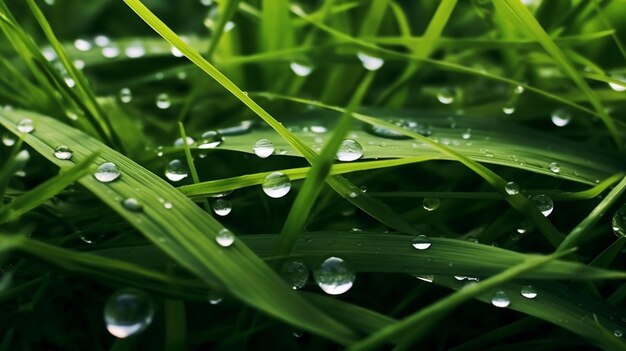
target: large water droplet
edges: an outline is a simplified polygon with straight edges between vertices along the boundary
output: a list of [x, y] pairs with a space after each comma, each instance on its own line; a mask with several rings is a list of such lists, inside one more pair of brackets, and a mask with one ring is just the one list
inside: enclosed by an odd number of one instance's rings
[[266, 139], [258, 139], [253, 146], [253, 151], [255, 155], [261, 158], [266, 158], [273, 154], [275, 149], [274, 148], [273, 143]]
[[299, 61], [301, 62], [291, 62], [290, 65], [291, 70], [298, 76], [303, 77], [305, 77], [311, 74], [313, 70], [313, 65], [309, 62], [303, 61]]
[[217, 233], [216, 237], [216, 241], [219, 245], [223, 247], [227, 247], [231, 246], [234, 242], [235, 241], [235, 237], [234, 233], [229, 230], [225, 228], [223, 228]]
[[413, 247], [419, 250], [425, 250], [431, 247], [432, 243], [429, 237], [428, 237], [424, 235], [418, 235], [413, 239], [412, 244]]
[[531, 199], [542, 213], [545, 217], [549, 216], [552, 212], [554, 208], [554, 204], [551, 198], [548, 196], [544, 194], [538, 194], [531, 196]]
[[287, 262], [282, 266], [281, 273], [282, 276], [294, 290], [300, 289], [305, 285], [308, 280], [309, 275], [309, 271], [307, 267], [301, 262], [297, 261], [290, 261], [292, 262]]
[[225, 199], [217, 199], [213, 204], [213, 210], [217, 215], [222, 216], [227, 216], [232, 210], [231, 202]]
[[318, 269], [314, 270], [314, 277], [316, 282], [321, 289], [328, 294], [333, 295], [338, 295], [347, 292], [353, 285], [355, 278], [355, 274], [341, 258], [335, 257], [330, 257], [323, 262]]
[[104, 320], [108, 331], [114, 336], [118, 338], [125, 338], [139, 333], [146, 329], [151, 323], [154, 315], [153, 304], [149, 296], [143, 292], [133, 289], [125, 289], [115, 293], [108, 299], [104, 308]]
[[505, 187], [505, 190], [508, 195], [515, 195], [519, 193], [520, 188], [518, 184], [514, 182], [511, 181], [507, 183]]
[[438, 101], [443, 104], [452, 104], [454, 101], [454, 95], [453, 91], [449, 88], [443, 88], [438, 91], [437, 96]]
[[122, 88], [120, 91], [119, 95], [120, 101], [124, 103], [128, 103], [132, 101], [132, 93], [130, 89], [128, 88]]
[[219, 132], [215, 131], [211, 130], [211, 131], [204, 132], [201, 137], [201, 139], [198, 144], [198, 148], [201, 149], [208, 149], [215, 148], [221, 144], [223, 140], [223, 138]]
[[34, 122], [30, 119], [28, 118], [24, 118], [17, 123], [17, 128], [19, 132], [24, 133], [29, 133], [33, 131], [34, 129]]
[[560, 173], [560, 167], [557, 162], [550, 162], [548, 166], [551, 172], [556, 173]]
[[180, 181], [188, 176], [188, 170], [185, 164], [181, 160], [175, 159], [168, 164], [165, 170], [165, 175], [170, 181], [175, 182]]
[[171, 106], [171, 102], [168, 94], [166, 93], [162, 93], [158, 95], [156, 99], [156, 106], [160, 109], [167, 109]]
[[612, 228], [614, 233], [619, 237], [626, 237], [626, 204], [620, 207], [614, 214], [612, 218]]
[[266, 177], [262, 185], [262, 188], [266, 195], [273, 198], [280, 198], [284, 196], [289, 192], [291, 188], [291, 184], [290, 180], [288, 176], [280, 172], [273, 172]]
[[98, 166], [94, 176], [97, 180], [102, 183], [106, 183], [111, 182], [119, 178], [121, 174], [119, 169], [114, 163], [110, 162], [106, 162]]
[[53, 153], [54, 157], [60, 160], [68, 160], [72, 157], [73, 153], [73, 152], [69, 147], [64, 145], [60, 145], [55, 148]]
[[122, 205], [128, 210], [132, 212], [141, 212], [143, 209], [143, 205], [135, 198], [130, 197], [132, 198], [127, 198], [122, 201]]
[[526, 298], [530, 299], [534, 299], [538, 295], [537, 291], [533, 286], [529, 285], [522, 287], [521, 291], [521, 295]]
[[360, 159], [363, 155], [363, 151], [362, 147], [358, 142], [354, 140], [349, 139], [342, 141], [338, 150], [336, 154], [336, 158], [340, 161], [344, 161], [348, 162], [353, 161]]
[[440, 203], [440, 199], [438, 198], [424, 198], [422, 202], [422, 205], [425, 210], [429, 211], [433, 211], [437, 209], [439, 207]]
[[385, 61], [381, 58], [371, 56], [363, 52], [358, 52], [357, 55], [358, 58], [361, 62], [364, 68], [370, 71], [375, 71], [379, 69], [383, 66], [384, 62]]
[[611, 88], [615, 91], [620, 92], [626, 91], [626, 76], [622, 74], [611, 74], [611, 78], [612, 78], [619, 81], [624, 82], [624, 84], [612, 83], [608, 83]]
[[509, 306], [511, 302], [509, 297], [504, 291], [500, 290], [496, 292], [495, 292], [491, 299], [491, 303], [495, 306], [500, 308], [504, 308]]
[[551, 115], [551, 120], [554, 125], [560, 127], [564, 127], [564, 126], [568, 125], [571, 120], [571, 113], [566, 109], [561, 108], [553, 111]]

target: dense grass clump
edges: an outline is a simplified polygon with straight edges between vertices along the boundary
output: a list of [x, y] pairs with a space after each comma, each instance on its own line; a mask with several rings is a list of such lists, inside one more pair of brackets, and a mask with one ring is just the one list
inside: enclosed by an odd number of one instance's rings
[[437, 0], [415, 1], [381, 0], [143, 0], [0, 0], [0, 196], [0, 328], [0, 350], [238, 350], [247, 349], [314, 350], [325, 349], [380, 350], [626, 349], [626, 322], [624, 273], [626, 157], [626, 10], [622, 1], [546, 0]]

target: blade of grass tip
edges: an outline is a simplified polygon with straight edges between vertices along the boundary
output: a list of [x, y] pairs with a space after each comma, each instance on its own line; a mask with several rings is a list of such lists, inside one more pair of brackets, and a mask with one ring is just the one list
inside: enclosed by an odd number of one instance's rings
[[584, 239], [585, 234], [596, 225], [603, 215], [619, 198], [626, 189], [626, 177], [624, 177], [602, 200], [589, 214], [586, 218], [581, 221], [560, 244], [557, 249], [557, 251], [565, 250], [579, 245]]
[[[379, 119], [359, 113], [354, 112], [353, 117], [361, 121], [371, 125], [386, 128], [420, 141], [445, 154], [460, 162], [480, 176], [505, 198], [508, 203], [513, 207], [530, 218], [553, 246], [557, 247], [563, 239], [563, 235], [553, 226], [530, 200], [520, 193], [511, 195], [506, 192], [506, 181], [488, 168], [481, 164], [451, 149], [420, 134]], [[284, 99], [296, 102], [320, 107], [336, 111], [343, 112], [345, 109], [335, 106], [330, 106], [316, 101], [273, 94], [274, 98]]]
[[617, 147], [620, 152], [624, 152], [624, 147], [621, 134], [617, 128], [612, 118], [606, 111], [604, 107], [594, 91], [590, 87], [573, 65], [569, 61], [567, 57], [554, 42], [541, 26], [527, 7], [518, 0], [506, 0], [502, 1], [494, 1], [493, 3], [497, 11], [506, 19], [514, 23], [518, 28], [522, 28], [530, 35], [536, 39], [561, 67], [564, 71], [587, 97], [588, 100], [599, 115], [615, 142]]
[[207, 52], [207, 58], [210, 62], [214, 53], [218, 46], [227, 24], [234, 15], [238, 8], [241, 0], [221, 0], [218, 5], [220, 7], [219, 18], [217, 23], [212, 33], [211, 34], [211, 38]]
[[306, 221], [325, 180], [329, 175], [336, 154], [344, 137], [350, 130], [352, 119], [352, 112], [357, 109], [370, 86], [375, 75], [374, 72], [368, 72], [351, 99], [347, 108], [342, 114], [338, 122], [330, 139], [326, 144], [319, 157], [316, 159], [307, 175], [303, 185], [290, 211], [282, 229], [277, 246], [277, 255], [287, 255], [291, 250], [300, 233], [304, 231]]
[[551, 194], [551, 193], [547, 191], [545, 192], [555, 200], [562, 201], [569, 201], [586, 200], [594, 198], [602, 193], [611, 186], [622, 179], [625, 176], [624, 173], [617, 173], [605, 179], [597, 185], [585, 190], [577, 192], [555, 192]]
[[[276, 131], [286, 141], [301, 153], [309, 163], [313, 163], [317, 155], [314, 151], [299, 139], [246, 94], [235, 84], [174, 33], [170, 28], [157, 17], [139, 0], [123, 0], [127, 5], [143, 20], [168, 42], [179, 50], [191, 61], [221, 85]], [[327, 179], [328, 184], [343, 197], [373, 217], [392, 228], [408, 233], [417, 234], [415, 228], [382, 203], [364, 194], [354, 197], [348, 195], [359, 189], [342, 176], [335, 176]]]
[[25, 213], [37, 207], [52, 197], [56, 195], [69, 185], [87, 174], [94, 161], [99, 157], [99, 153], [96, 152], [69, 170], [60, 174], [18, 197], [7, 205], [0, 208], [0, 223], [8, 222], [16, 219]]
[[384, 328], [360, 341], [350, 346], [347, 350], [356, 351], [371, 350], [379, 347], [389, 340], [402, 336], [403, 344], [409, 344], [417, 340], [424, 335], [424, 333], [446, 314], [459, 305], [471, 299], [476, 296], [496, 287], [501, 284], [513, 279], [521, 274], [539, 267], [575, 251], [576, 250], [572, 249], [546, 256], [536, 256], [529, 258], [522, 263], [512, 267], [496, 275], [475, 284], [468, 284], [462, 289], [422, 309], [418, 312], [388, 327]]
[[[189, 145], [187, 142], [187, 138], [185, 130], [182, 122], [178, 122], [179, 129], [181, 137], [183, 141], [183, 146], [186, 159], [192, 178], [194, 185], [200, 182], [195, 165], [193, 157], [191, 153]], [[210, 213], [211, 210], [207, 200], [203, 198], [202, 203], [204, 208], [207, 213]]]
[[[436, 48], [437, 43], [457, 4], [457, 0], [442, 0], [437, 9], [421, 39], [420, 44], [409, 48], [414, 56], [419, 59], [423, 59], [429, 57]], [[421, 67], [423, 60], [416, 62], [411, 62], [406, 68], [400, 77], [382, 93], [378, 100], [379, 102], [386, 101], [393, 92], [411, 78]]]
[[164, 304], [165, 336], [164, 351], [171, 351], [182, 350], [186, 349], [186, 338], [187, 332], [185, 306], [184, 303], [180, 300], [165, 299]]

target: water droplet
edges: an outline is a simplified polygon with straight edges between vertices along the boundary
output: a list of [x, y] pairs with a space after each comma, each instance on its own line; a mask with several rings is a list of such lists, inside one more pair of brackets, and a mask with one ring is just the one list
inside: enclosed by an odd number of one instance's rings
[[626, 91], [626, 76], [622, 74], [611, 74], [611, 78], [612, 78], [619, 81], [624, 82], [624, 84], [612, 83], [608, 83], [611, 88], [612, 89], [617, 92], [621, 92]]
[[273, 198], [280, 198], [285, 196], [289, 192], [291, 188], [291, 184], [290, 180], [288, 176], [280, 172], [273, 172], [266, 177], [262, 185], [262, 188], [266, 195]]
[[291, 70], [298, 76], [303, 77], [305, 77], [311, 74], [313, 70], [313, 66], [310, 62], [306, 62], [303, 61], [299, 62], [291, 62], [290, 65]]
[[424, 275], [420, 276], [414, 276], [418, 279], [426, 282], [431, 283], [433, 282], [434, 278], [432, 275]]
[[509, 115], [513, 114], [515, 111], [515, 106], [511, 105], [505, 105], [502, 109], [502, 110], [504, 114]]
[[282, 266], [281, 273], [282, 276], [294, 290], [301, 289], [305, 285], [308, 280], [309, 274], [308, 268], [302, 262], [296, 261], [290, 261], [292, 262], [287, 262]]
[[452, 104], [454, 101], [454, 92], [449, 88], [443, 88], [438, 91], [437, 95], [437, 99], [440, 103], [448, 105], [448, 104]]
[[175, 47], [171, 47], [171, 54], [175, 57], [179, 57], [179, 58], [184, 56], [182, 52], [177, 48]]
[[626, 237], [626, 204], [620, 207], [615, 213], [612, 218], [612, 229], [616, 236], [621, 237]]
[[98, 166], [94, 176], [97, 180], [102, 183], [106, 183], [111, 182], [119, 178], [121, 174], [119, 169], [114, 163], [110, 162], [106, 162]]
[[429, 211], [433, 211], [437, 209], [439, 207], [440, 203], [440, 199], [438, 198], [424, 198], [422, 202], [422, 205], [425, 210]]
[[212, 5], [213, 4], [213, 0], [200, 0], [200, 3], [204, 6], [208, 7]]
[[385, 61], [381, 58], [376, 57], [368, 55], [363, 52], [358, 52], [357, 55], [358, 58], [361, 62], [364, 68], [370, 71], [375, 71], [379, 69], [383, 66], [384, 62]]
[[266, 139], [258, 139], [253, 146], [253, 151], [255, 155], [261, 158], [266, 158], [273, 154], [275, 149], [274, 148], [273, 143]]
[[509, 297], [508, 296], [504, 291], [500, 290], [496, 292], [495, 292], [491, 299], [491, 303], [495, 306], [500, 308], [504, 308], [509, 306], [511, 302]]
[[29, 133], [33, 131], [34, 129], [34, 122], [30, 119], [28, 118], [24, 118], [17, 123], [17, 128], [19, 132], [24, 133]]
[[91, 50], [92, 46], [92, 44], [88, 41], [84, 39], [77, 39], [74, 41], [74, 45], [77, 50], [85, 52]]
[[223, 140], [223, 138], [221, 134], [220, 135], [217, 131], [209, 130], [211, 131], [204, 132], [201, 137], [201, 139], [198, 144], [198, 148], [201, 149], [208, 149], [215, 148], [221, 144]]
[[569, 124], [571, 120], [571, 113], [566, 109], [561, 108], [553, 111], [551, 115], [551, 120], [554, 125], [559, 127], [563, 127]]
[[355, 274], [346, 264], [343, 259], [336, 257], [330, 257], [323, 262], [318, 269], [314, 270], [314, 277], [316, 282], [321, 289], [328, 294], [333, 295], [338, 295], [347, 292], [353, 285], [355, 278]]
[[[177, 138], [174, 142], [174, 146], [178, 147], [182, 147], [183, 145], [183, 141], [182, 136], [181, 138]], [[187, 136], [185, 140], [186, 140], [187, 145], [192, 145], [196, 142], [195, 141], [192, 137]]]
[[623, 335], [623, 332], [620, 330], [615, 330], [614, 332], [614, 336], [616, 337], [620, 337], [620, 339]]
[[533, 286], [529, 285], [522, 287], [521, 291], [521, 295], [526, 298], [530, 299], [534, 299], [538, 295], [537, 291]]
[[207, 299], [211, 305], [216, 305], [222, 302], [223, 300], [223, 296], [220, 292], [214, 291], [209, 291], [207, 294]]
[[109, 38], [107, 36], [103, 35], [96, 35], [94, 39], [94, 43], [99, 47], [104, 47], [110, 44], [111, 42]]
[[58, 159], [63, 160], [68, 160], [72, 157], [73, 153], [73, 151], [68, 147], [64, 145], [60, 145], [55, 148], [54, 151], [53, 155]]
[[548, 166], [551, 172], [552, 171], [554, 173], [559, 173], [560, 171], [560, 167], [557, 162], [551, 162]]
[[454, 278], [459, 281], [467, 280], [468, 278], [469, 277], [463, 276], [461, 276], [455, 275]]
[[227, 247], [231, 246], [234, 242], [235, 240], [235, 236], [233, 232], [225, 228], [222, 228], [217, 234], [215, 239], [218, 244], [223, 247]]
[[229, 201], [225, 199], [217, 199], [213, 204], [213, 210], [217, 215], [222, 216], [226, 216], [231, 212], [232, 208], [230, 201]]
[[82, 60], [75, 60], [73, 63], [76, 68], [80, 70], [84, 69], [85, 66], [85, 62]]
[[100, 242], [104, 237], [105, 236], [101, 233], [85, 233], [81, 231], [77, 232], [79, 238], [85, 243], [90, 244], [95, 244]]
[[309, 128], [312, 133], [319, 134], [323, 134], [327, 132], [327, 128], [323, 126], [319, 125], [313, 125]]
[[303, 333], [302, 331], [293, 331], [292, 333], [293, 337], [298, 338], [302, 337]]
[[175, 159], [168, 164], [165, 170], [165, 175], [170, 181], [175, 182], [180, 181], [188, 176], [188, 170], [185, 164], [181, 160]]
[[171, 106], [171, 102], [167, 93], [162, 93], [158, 95], [156, 99], [156, 106], [160, 109], [167, 109]]
[[133, 289], [125, 289], [115, 293], [108, 299], [104, 308], [104, 320], [108, 331], [114, 336], [118, 338], [125, 338], [139, 333], [145, 330], [151, 324], [154, 314], [154, 309], [153, 304], [149, 296], [143, 292]]
[[143, 209], [143, 205], [135, 198], [130, 197], [132, 198], [127, 198], [123, 200], [122, 205], [128, 210], [132, 212], [141, 212]]
[[145, 55], [145, 49], [142, 44], [142, 43], [138, 42], [132, 44], [125, 48], [124, 52], [128, 58], [139, 58]]
[[14, 138], [12, 134], [6, 133], [5, 132], [2, 136], [2, 142], [5, 146], [9, 147], [14, 145], [16, 143], [16, 139]]
[[121, 102], [124, 103], [128, 103], [132, 101], [132, 93], [130, 89], [126, 87], [120, 90], [119, 97]]
[[101, 52], [104, 58], [115, 58], [119, 56], [120, 54], [120, 49], [116, 46], [108, 46], [103, 48], [102, 48]]
[[338, 150], [336, 154], [336, 158], [340, 161], [347, 161], [345, 162], [354, 161], [360, 159], [363, 155], [363, 151], [362, 147], [358, 142], [354, 140], [349, 139], [342, 141]]
[[549, 216], [552, 212], [554, 208], [554, 205], [552, 199], [548, 196], [544, 194], [538, 194], [531, 196], [531, 200], [535, 203], [537, 207], [542, 213], [545, 217]]
[[505, 187], [505, 190], [508, 195], [515, 195], [519, 193], [520, 188], [518, 184], [512, 181], [511, 181], [507, 183]]
[[424, 235], [418, 235], [413, 239], [412, 244], [413, 247], [419, 250], [425, 250], [431, 247], [432, 243], [429, 237], [428, 237]]
[[471, 129], [468, 128], [465, 132], [462, 133], [462, 138], [465, 140], [469, 140], [471, 137]]
[[217, 130], [218, 133], [224, 136], [236, 135], [240, 135], [248, 133], [251, 131], [254, 124], [254, 122], [249, 120], [246, 120], [241, 122], [237, 125], [231, 127], [223, 128]]
[[164, 202], [163, 205], [164, 208], [169, 210], [170, 209], [174, 208], [173, 207], [173, 204], [169, 202]]
[[520, 85], [519, 85], [514, 88], [514, 93], [520, 95], [518, 94], [522, 94], [525, 90], [524, 86]]

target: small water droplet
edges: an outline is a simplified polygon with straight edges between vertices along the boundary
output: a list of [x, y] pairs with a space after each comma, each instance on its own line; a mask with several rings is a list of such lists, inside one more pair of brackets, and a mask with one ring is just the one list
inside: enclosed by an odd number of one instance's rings
[[154, 314], [154, 309], [153, 304], [149, 296], [141, 291], [133, 289], [125, 289], [115, 293], [108, 299], [104, 308], [104, 320], [108, 331], [114, 336], [118, 338], [124, 338], [135, 335], [145, 330], [151, 324]]
[[287, 262], [282, 266], [281, 273], [282, 276], [294, 290], [301, 289], [305, 285], [308, 280], [309, 275], [309, 271], [307, 267], [302, 262], [296, 261], [290, 261], [292, 262]]
[[508, 195], [515, 195], [519, 193], [520, 188], [518, 184], [512, 181], [511, 181], [507, 183], [505, 187], [505, 190]]
[[214, 291], [212, 290], [207, 293], [207, 299], [211, 305], [216, 305], [222, 302], [223, 300], [223, 296], [220, 292]]
[[156, 99], [156, 106], [160, 109], [167, 109], [171, 106], [171, 102], [168, 94], [166, 93], [162, 93], [158, 95]]
[[72, 157], [73, 153], [73, 152], [69, 147], [64, 145], [60, 145], [55, 148], [53, 153], [54, 157], [60, 160], [68, 160]]
[[110, 162], [106, 162], [98, 166], [94, 176], [97, 180], [102, 183], [106, 183], [111, 182], [119, 178], [121, 174], [120, 170], [118, 168], [114, 163]]
[[353, 161], [360, 159], [363, 155], [363, 151], [362, 147], [358, 142], [354, 140], [349, 139], [342, 141], [338, 150], [336, 154], [336, 158], [340, 161], [348, 162]]
[[422, 202], [422, 205], [425, 210], [429, 211], [433, 211], [437, 209], [439, 207], [440, 203], [440, 199], [438, 198], [424, 198]]
[[88, 41], [84, 39], [77, 39], [74, 41], [74, 45], [77, 50], [84, 52], [91, 50], [92, 46], [92, 44]]
[[188, 170], [185, 164], [181, 160], [175, 159], [168, 164], [165, 170], [165, 175], [170, 181], [175, 182], [180, 181], [188, 176]]
[[469, 128], [464, 132], [462, 134], [462, 138], [465, 140], [469, 140], [471, 137], [471, 129]]
[[[184, 145], [182, 137], [181, 138], [177, 138], [174, 142], [174, 146], [178, 147], [182, 147]], [[195, 142], [195, 140], [191, 137], [187, 136], [185, 140], [187, 145], [193, 145]]]
[[428, 237], [424, 235], [418, 235], [413, 239], [412, 244], [413, 247], [419, 250], [425, 250], [431, 247], [432, 243], [429, 237]]
[[617, 237], [626, 237], [626, 204], [620, 207], [614, 214], [612, 218], [612, 227], [613, 231]]
[[552, 171], [554, 173], [559, 173], [560, 171], [560, 167], [557, 162], [551, 162], [548, 166], [551, 172]]
[[211, 131], [207, 131], [202, 134], [201, 139], [198, 144], [198, 148], [201, 149], [208, 149], [215, 148], [221, 144], [223, 140], [223, 138], [221, 134], [220, 135], [217, 131], [209, 130]]
[[143, 211], [143, 205], [135, 198], [130, 197], [132, 198], [127, 198], [123, 200], [122, 205], [128, 210], [132, 212], [139, 212]]
[[520, 95], [518, 94], [522, 94], [525, 90], [524, 86], [520, 85], [519, 85], [514, 88], [514, 93]]
[[327, 132], [327, 128], [323, 126], [319, 125], [313, 125], [309, 128], [312, 133], [319, 134], [323, 134]]
[[164, 208], [169, 210], [170, 209], [174, 208], [173, 207], [173, 204], [169, 202], [164, 202], [163, 205]]
[[330, 257], [323, 262], [318, 269], [314, 270], [314, 277], [316, 282], [321, 289], [328, 294], [333, 295], [338, 295], [347, 292], [353, 285], [355, 278], [355, 274], [341, 258], [335, 257]]
[[99, 47], [104, 47], [110, 44], [111, 43], [110, 38], [104, 35], [96, 35], [94, 39], [94, 43]]
[[495, 306], [500, 308], [504, 308], [509, 306], [511, 302], [509, 297], [508, 296], [504, 291], [500, 290], [495, 292], [491, 299], [491, 303]]
[[19, 132], [24, 133], [29, 133], [33, 131], [34, 129], [34, 122], [30, 119], [28, 118], [24, 118], [17, 123], [17, 128]]
[[432, 275], [423, 275], [419, 276], [414, 276], [418, 279], [426, 282], [431, 283], [433, 282], [434, 278]]
[[108, 58], [115, 58], [119, 56], [120, 54], [120, 49], [116, 46], [112, 45], [114, 46], [108, 46], [101, 49], [101, 54], [102, 52], [103, 57]]
[[138, 42], [135, 42], [125, 48], [124, 52], [128, 58], [139, 58], [145, 55], [145, 48], [144, 48], [142, 43]]
[[569, 124], [571, 120], [571, 113], [566, 109], [560, 108], [555, 110], [554, 110], [551, 115], [551, 120], [554, 125], [559, 127], [563, 127]]
[[511, 105], [505, 105], [502, 109], [502, 110], [504, 114], [509, 115], [513, 114], [515, 111], [515, 106]]
[[454, 93], [451, 88], [444, 87], [439, 90], [437, 94], [437, 100], [441, 103], [446, 105], [451, 104], [454, 102]]
[[291, 62], [290, 65], [291, 70], [298, 76], [303, 77], [305, 77], [311, 74], [313, 70], [313, 65], [309, 62], [301, 61], [299, 62]]
[[280, 198], [285, 196], [289, 192], [291, 188], [291, 184], [290, 180], [288, 176], [280, 172], [273, 172], [266, 177], [262, 185], [262, 188], [266, 195], [273, 198]]
[[364, 68], [370, 71], [375, 71], [379, 69], [383, 66], [384, 62], [385, 61], [381, 58], [371, 56], [363, 52], [358, 52], [357, 55], [358, 58], [361, 62]]
[[218, 244], [223, 247], [227, 247], [231, 246], [234, 242], [235, 240], [235, 236], [233, 232], [225, 228], [222, 228], [217, 234], [215, 239]]
[[521, 295], [526, 298], [530, 299], [534, 299], [538, 295], [537, 291], [533, 286], [529, 285], [522, 287], [521, 291]]
[[267, 139], [258, 139], [253, 146], [253, 151], [255, 155], [261, 158], [266, 158], [273, 154], [275, 150], [272, 142], [271, 142]]
[[15, 145], [16, 141], [12, 134], [6, 133], [5, 132], [2, 136], [2, 142], [5, 146], [9, 147]]
[[132, 93], [130, 89], [126, 87], [120, 90], [119, 97], [121, 102], [124, 103], [130, 103], [132, 100]]
[[217, 199], [213, 204], [213, 210], [217, 215], [222, 216], [227, 216], [232, 210], [231, 202], [225, 199]]
[[621, 338], [623, 336], [623, 332], [620, 330], [615, 330], [614, 332], [614, 336], [617, 337]]
[[184, 56], [184, 54], [177, 48], [172, 46], [170, 51], [173, 56], [179, 58]]
[[548, 196], [544, 194], [538, 194], [531, 196], [531, 199], [546, 218], [548, 216], [553, 212], [554, 206], [552, 199]]

